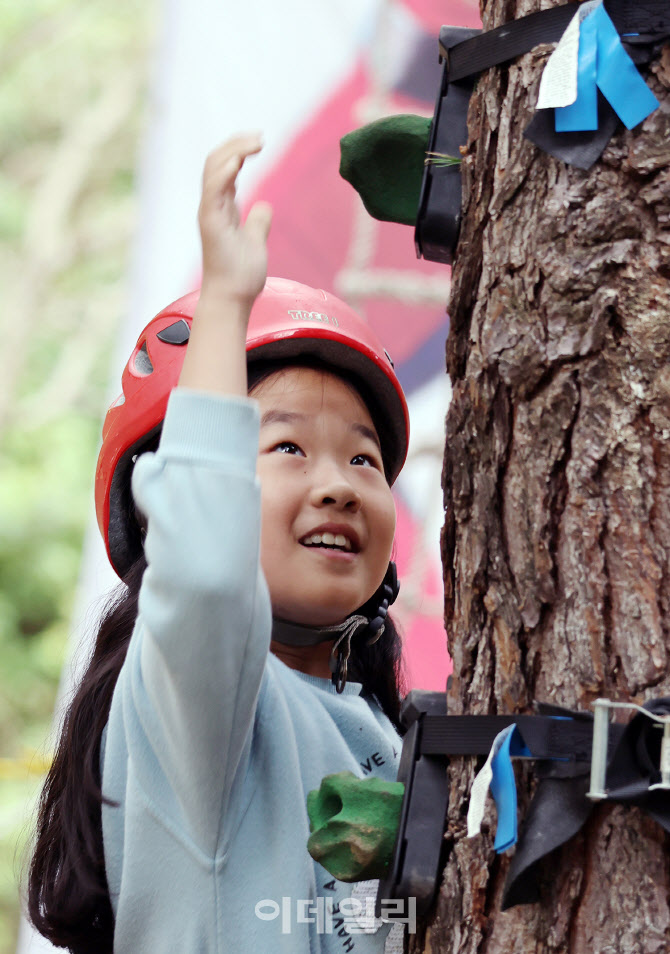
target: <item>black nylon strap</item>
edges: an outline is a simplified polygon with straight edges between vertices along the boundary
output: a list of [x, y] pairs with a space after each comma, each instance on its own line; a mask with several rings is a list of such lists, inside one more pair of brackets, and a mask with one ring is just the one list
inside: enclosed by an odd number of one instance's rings
[[588, 761], [591, 757], [591, 741], [593, 734], [593, 722], [570, 719], [553, 719], [545, 716], [512, 715], [492, 716], [431, 716], [425, 718], [421, 738], [421, 755], [488, 755], [497, 734], [510, 725], [516, 725], [535, 759], [574, 759], [578, 761]]
[[613, 21], [619, 33], [627, 42], [632, 44], [654, 42], [659, 41], [670, 33], [670, 5], [667, 0], [605, 0], [605, 8]]
[[[541, 43], [558, 42], [580, 5], [574, 1], [560, 6], [534, 13], [473, 37], [451, 47], [446, 34], [440, 36], [440, 53], [447, 59], [449, 82], [455, 82], [511, 60], [528, 52]], [[670, 34], [670, 3], [666, 0], [606, 0], [605, 7], [619, 33], [627, 42], [635, 44], [659, 41]]]
[[530, 51], [535, 46], [541, 43], [558, 42], [578, 8], [579, 3], [569, 3], [564, 5], [535, 13], [513, 21], [464, 41], [451, 49], [446, 48], [440, 41], [440, 52], [447, 59], [448, 65], [449, 82], [453, 82], [505, 62]]
[[541, 859], [574, 836], [582, 827], [593, 809], [593, 803], [586, 798], [588, 779], [541, 779], [523, 822], [519, 840], [507, 874], [500, 910], [506, 910], [518, 904], [532, 903], [539, 900], [539, 880], [536, 865]]
[[554, 109], [538, 109], [524, 132], [524, 136], [545, 152], [569, 164], [586, 170], [592, 166], [602, 153], [619, 123], [618, 116], [598, 89], [598, 126], [597, 130], [555, 133]]
[[[422, 755], [439, 754], [451, 756], [466, 755], [488, 755], [497, 734], [509, 725], [516, 724], [526, 745], [535, 759], [565, 759], [588, 762], [591, 757], [593, 725], [592, 720], [560, 719], [534, 715], [464, 716], [426, 716], [423, 721], [420, 749]], [[610, 745], [614, 746], [618, 740], [623, 727], [612, 725]]]

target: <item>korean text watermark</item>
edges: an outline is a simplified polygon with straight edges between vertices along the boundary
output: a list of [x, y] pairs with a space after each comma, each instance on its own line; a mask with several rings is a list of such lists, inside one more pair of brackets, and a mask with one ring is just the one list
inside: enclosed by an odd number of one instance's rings
[[318, 934], [347, 933], [351, 935], [376, 933], [383, 922], [407, 924], [409, 934], [416, 934], [416, 898], [402, 899], [380, 899], [380, 918], [375, 917], [375, 897], [368, 897], [363, 900], [354, 897], [344, 898], [338, 901], [331, 897], [320, 897], [308, 899], [295, 899], [284, 895], [280, 900], [264, 899], [255, 904], [255, 916], [261, 920], [272, 921], [281, 918], [281, 934], [291, 934], [294, 925], [314, 924]]

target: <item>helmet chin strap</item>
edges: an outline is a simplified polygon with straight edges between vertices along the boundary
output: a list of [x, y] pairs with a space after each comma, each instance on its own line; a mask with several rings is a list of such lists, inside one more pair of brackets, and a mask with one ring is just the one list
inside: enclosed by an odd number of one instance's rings
[[[327, 641], [334, 641], [329, 660], [333, 683], [340, 694], [347, 682], [348, 668], [352, 637], [361, 630], [369, 629], [371, 620], [362, 614], [353, 614], [341, 623], [336, 625], [320, 627], [309, 627], [274, 618], [272, 634], [273, 639], [286, 645], [299, 646], [311, 646]], [[384, 632], [383, 624], [368, 641], [368, 646], [377, 641]]]
[[368, 633], [367, 646], [374, 644], [383, 634], [389, 605], [395, 601], [399, 591], [395, 564], [390, 562], [384, 580], [372, 600], [367, 603], [364, 608], [370, 615], [365, 615], [361, 612], [353, 614], [339, 624], [320, 627], [311, 627], [276, 618], [273, 619], [272, 638], [285, 645], [298, 646], [312, 646], [328, 641], [334, 641], [330, 656], [330, 667], [332, 675], [332, 681], [339, 693], [343, 692], [347, 679], [352, 637], [362, 630]]
[[345, 630], [353, 620], [360, 621], [355, 628], [363, 624], [368, 625], [369, 619], [361, 614], [354, 614], [346, 619], [341, 623], [329, 626], [318, 627], [299, 624], [273, 617], [272, 639], [285, 645], [301, 647], [313, 646], [327, 641], [338, 640], [344, 634]]

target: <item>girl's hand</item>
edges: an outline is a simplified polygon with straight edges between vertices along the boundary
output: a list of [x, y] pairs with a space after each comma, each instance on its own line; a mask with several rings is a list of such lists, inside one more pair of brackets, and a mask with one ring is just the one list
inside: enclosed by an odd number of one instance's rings
[[179, 380], [180, 386], [227, 395], [247, 396], [247, 382], [245, 340], [247, 326], [253, 302], [264, 286], [267, 268], [267, 241], [271, 220], [271, 207], [266, 203], [256, 203], [250, 211], [245, 224], [241, 225], [235, 198], [235, 180], [247, 156], [257, 153], [262, 145], [258, 135], [246, 135], [230, 140], [211, 153], [205, 164], [201, 202], [198, 215], [203, 250], [203, 274], [201, 290]]
[[235, 180], [246, 158], [260, 151], [262, 144], [259, 134], [250, 134], [237, 137], [226, 142], [208, 156], [204, 168], [202, 194], [198, 216], [202, 245], [203, 265], [202, 292], [213, 285], [227, 297], [250, 304], [263, 288], [267, 271], [267, 242], [273, 210], [266, 202], [255, 203], [242, 226], [235, 198]]

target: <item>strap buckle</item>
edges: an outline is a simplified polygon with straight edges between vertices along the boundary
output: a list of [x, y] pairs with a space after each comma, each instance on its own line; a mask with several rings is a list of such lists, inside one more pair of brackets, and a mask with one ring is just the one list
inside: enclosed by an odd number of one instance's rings
[[654, 713], [634, 703], [616, 702], [601, 697], [593, 702], [594, 710], [593, 735], [591, 761], [590, 788], [586, 796], [594, 802], [610, 798], [606, 785], [606, 779], [608, 755], [608, 742], [610, 718], [610, 710], [619, 709], [633, 710], [652, 720], [657, 728], [663, 728], [663, 733], [660, 749], [660, 768], [661, 781], [649, 786], [649, 791], [660, 789], [670, 791], [670, 716]]

